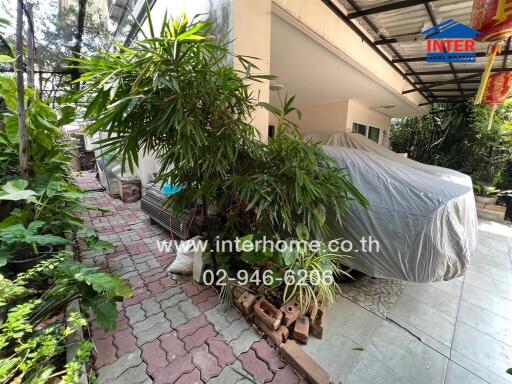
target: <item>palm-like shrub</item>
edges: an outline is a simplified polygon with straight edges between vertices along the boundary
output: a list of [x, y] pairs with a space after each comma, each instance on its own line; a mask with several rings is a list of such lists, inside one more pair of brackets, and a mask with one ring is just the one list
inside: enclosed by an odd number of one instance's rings
[[[84, 56], [76, 62], [83, 74], [80, 80], [83, 84], [82, 91], [74, 97], [87, 105], [85, 116], [96, 121], [88, 129], [89, 133], [106, 132], [109, 137], [101, 142], [108, 154], [121, 159], [123, 164], [132, 169], [137, 165], [139, 153], [153, 153], [161, 166], [157, 180], [181, 185], [181, 190], [172, 201], [175, 209], [199, 206], [217, 208], [219, 225], [212, 229], [216, 235], [231, 237], [256, 231], [293, 234], [295, 222], [303, 222], [316, 234], [325, 233], [325, 214], [331, 209], [339, 219], [352, 198], [365, 205], [365, 200], [349, 182], [345, 173], [332, 167], [329, 159], [317, 145], [306, 143], [291, 129], [286, 115], [295, 111], [288, 99], [282, 109], [262, 104], [282, 119], [278, 136], [267, 145], [258, 140], [256, 129], [250, 124], [252, 114], [259, 105], [247, 84], [272, 77], [252, 74], [251, 69], [255, 67], [247, 57], [230, 57], [227, 47], [209, 35], [210, 23], [184, 18], [177, 20], [165, 19], [157, 35], [149, 17], [150, 34], [130, 48], [120, 46], [116, 53], [101, 53], [96, 56]], [[244, 71], [237, 71], [230, 64], [232, 59], [241, 61]]]

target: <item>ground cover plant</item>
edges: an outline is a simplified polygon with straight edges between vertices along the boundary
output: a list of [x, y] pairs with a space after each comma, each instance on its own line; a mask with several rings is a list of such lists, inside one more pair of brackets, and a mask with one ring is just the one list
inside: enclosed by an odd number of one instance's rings
[[3, 102], [0, 114], [0, 242], [0, 383], [41, 383], [52, 382], [75, 383], [83, 373], [83, 365], [89, 360], [93, 344], [83, 340], [73, 361], [66, 363], [65, 354], [68, 335], [88, 323], [79, 312], [65, 318], [66, 304], [80, 298], [82, 306], [92, 312], [105, 330], [112, 330], [116, 327], [117, 310], [116, 303], [131, 295], [131, 287], [119, 278], [80, 263], [72, 252], [64, 250], [65, 246], [70, 246], [75, 236], [91, 248], [108, 249], [111, 245], [99, 239], [96, 231], [85, 225], [77, 212], [96, 208], [82, 204], [83, 193], [73, 182], [69, 166], [71, 158], [69, 148], [60, 127], [73, 120], [72, 108], [64, 106], [55, 111], [42, 101], [34, 89], [25, 89], [26, 122], [28, 135], [28, 177], [20, 178], [18, 158], [19, 147], [16, 84], [10, 76], [0, 76], [0, 97]]

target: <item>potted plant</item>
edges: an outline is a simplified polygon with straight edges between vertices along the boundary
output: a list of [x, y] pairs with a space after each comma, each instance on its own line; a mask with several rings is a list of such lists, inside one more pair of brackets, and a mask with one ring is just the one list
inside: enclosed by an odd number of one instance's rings
[[64, 245], [69, 244], [69, 241], [61, 237], [50, 234], [42, 233], [41, 229], [46, 224], [42, 221], [33, 221], [26, 227], [22, 224], [15, 224], [4, 228], [0, 228], [0, 266], [7, 264], [16, 272], [23, 272], [36, 265], [41, 261], [50, 257], [54, 252], [54, 246]]
[[473, 186], [475, 194], [475, 202], [486, 205], [492, 205], [496, 204], [497, 196], [500, 192], [500, 190], [495, 188], [496, 187], [486, 185], [482, 183], [475, 183]]

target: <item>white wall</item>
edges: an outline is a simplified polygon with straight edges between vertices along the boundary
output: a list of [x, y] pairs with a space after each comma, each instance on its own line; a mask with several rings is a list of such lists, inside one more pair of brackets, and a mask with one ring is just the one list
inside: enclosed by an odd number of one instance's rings
[[[259, 60], [253, 60], [255, 65], [260, 69], [252, 71], [257, 74], [270, 74], [271, 32], [271, 0], [233, 0], [233, 16], [232, 20], [233, 24], [232, 35], [233, 39], [233, 53], [237, 55], [242, 55], [255, 57]], [[266, 142], [268, 137], [269, 113], [264, 109], [259, 107], [253, 115], [252, 124], [259, 132], [263, 141]], [[261, 82], [253, 82], [250, 87], [254, 97], [260, 101], [269, 102], [269, 82], [265, 80]], [[244, 69], [236, 60], [233, 66], [237, 69]]]
[[379, 140], [379, 144], [382, 144], [382, 140], [384, 136], [385, 131], [389, 132], [390, 125], [391, 119], [390, 117], [379, 112], [373, 110], [363, 105], [355, 100], [349, 100], [349, 104], [346, 128], [348, 132], [352, 131], [352, 123], [357, 123], [378, 128], [380, 129]]
[[[204, 20], [208, 18], [214, 22], [213, 32], [216, 36], [224, 34], [230, 40], [229, 32], [232, 30], [232, 0], [159, 0], [154, 5], [151, 12], [152, 21], [155, 28], [155, 33], [158, 33], [160, 27], [163, 21], [165, 13], [167, 17], [178, 18], [185, 12], [190, 20], [196, 15], [202, 14], [201, 17]], [[159, 165], [155, 158], [152, 154], [144, 155], [140, 151], [139, 156], [139, 165], [137, 173], [143, 184], [148, 183], [151, 178], [151, 174], [158, 171]], [[147, 20], [143, 27], [147, 34], [149, 32], [149, 26]]]
[[389, 131], [391, 118], [379, 112], [373, 110], [353, 99], [318, 105], [301, 107], [302, 117], [301, 121], [296, 121], [300, 127], [301, 133], [305, 134], [312, 133], [337, 133], [346, 131], [351, 133], [353, 122], [380, 129], [379, 144], [384, 136], [384, 131]]
[[302, 113], [302, 118], [300, 121], [296, 121], [301, 128], [301, 133], [333, 133], [345, 131], [346, 127], [348, 104], [348, 99], [336, 102], [311, 106], [304, 106], [299, 108]]
[[335, 15], [328, 7], [318, 0], [272, 0], [276, 12], [290, 16], [299, 22], [305, 30], [309, 31], [314, 38], [355, 68], [416, 108], [418, 104], [425, 101], [422, 96], [417, 93], [402, 95], [403, 90], [410, 88], [410, 84], [367, 44], [342, 20]]

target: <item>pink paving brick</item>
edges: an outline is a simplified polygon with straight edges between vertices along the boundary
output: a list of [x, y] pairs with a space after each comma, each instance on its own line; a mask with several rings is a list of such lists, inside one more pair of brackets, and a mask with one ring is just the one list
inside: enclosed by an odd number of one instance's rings
[[193, 371], [182, 376], [174, 383], [177, 384], [197, 384], [201, 383], [201, 379], [199, 370], [198, 369], [194, 369]]
[[123, 308], [127, 308], [128, 307], [139, 303], [143, 300], [144, 300], [153, 296], [152, 292], [146, 291], [145, 291], [131, 298], [127, 299], [123, 301]]
[[128, 324], [128, 320], [126, 316], [124, 311], [120, 311], [118, 314], [117, 323], [117, 330], [121, 330], [125, 329], [129, 326]]
[[136, 339], [131, 332], [131, 328], [125, 328], [127, 329], [120, 330], [115, 332], [114, 337], [113, 344], [117, 347], [117, 351], [116, 355], [118, 359], [127, 353], [132, 352], [136, 350]]
[[181, 285], [181, 286], [183, 290], [187, 295], [187, 296], [192, 297], [198, 294], [202, 291], [202, 287], [198, 284], [193, 281], [194, 280], [190, 280], [185, 283]]
[[150, 292], [154, 295], [155, 295], [164, 291], [167, 287], [163, 285], [158, 281], [154, 281], [154, 282], [148, 284], [147, 287]]
[[148, 373], [152, 375], [156, 371], [169, 365], [167, 358], [166, 352], [161, 348], [160, 341], [157, 339], [152, 342], [145, 344], [141, 347], [142, 355], [143, 360], [147, 363], [147, 369]]
[[258, 358], [266, 362], [270, 369], [275, 372], [282, 368], [286, 365], [284, 361], [280, 358], [278, 351], [274, 350], [265, 340], [261, 340], [254, 343], [251, 347], [255, 352]]
[[109, 336], [99, 340], [95, 342], [96, 353], [96, 357], [94, 365], [95, 369], [98, 369], [105, 365], [112, 364], [116, 359], [116, 349], [113, 343], [113, 336]]
[[189, 351], [201, 345], [209, 338], [215, 337], [216, 333], [214, 330], [213, 326], [210, 324], [205, 327], [199, 329], [193, 334], [189, 336], [184, 337], [183, 341], [185, 344], [185, 350]]
[[153, 373], [152, 375], [154, 379], [154, 384], [170, 384], [175, 383], [178, 379], [184, 375], [193, 371], [195, 367], [192, 363], [192, 354], [187, 354], [187, 355], [177, 358], [166, 367], [164, 368], [160, 368]]
[[168, 361], [171, 362], [178, 357], [186, 355], [187, 353], [184, 342], [178, 339], [174, 331], [173, 333], [166, 334], [160, 337], [160, 344], [162, 349], [166, 352]]
[[287, 366], [282, 369], [278, 370], [273, 379], [271, 382], [273, 384], [284, 384], [282, 383], [291, 384], [296, 384], [303, 383], [303, 380], [289, 367], [291, 366]]
[[217, 294], [217, 296], [212, 297], [201, 303], [197, 304], [198, 309], [203, 313], [213, 308], [219, 304], [220, 302], [220, 298]]
[[211, 338], [206, 341], [208, 345], [208, 349], [210, 353], [216, 357], [218, 365], [223, 368], [227, 365], [232, 364], [236, 359], [233, 353], [232, 348], [228, 345], [226, 343], [223, 339], [217, 337], [215, 338]]
[[201, 346], [191, 351], [192, 359], [192, 363], [199, 369], [201, 378], [206, 383], [212, 378], [218, 375], [222, 371], [222, 367], [218, 366], [217, 359], [213, 355], [209, 353], [208, 348], [204, 345]]
[[177, 327], [176, 330], [178, 337], [182, 339], [187, 336], [189, 336], [196, 332], [199, 329], [205, 327], [209, 324], [206, 319], [204, 315], [201, 315], [180, 326]]
[[145, 283], [149, 285], [151, 283], [156, 281], [160, 281], [167, 277], [169, 277], [170, 278], [167, 272], [163, 271], [157, 273], [153, 273], [152, 275], [146, 277], [146, 273], [141, 276]]
[[191, 301], [195, 304], [197, 305], [206, 301], [209, 299], [218, 295], [216, 291], [212, 288], [207, 288], [197, 295], [191, 297]]
[[269, 369], [266, 363], [258, 358], [253, 350], [249, 349], [248, 351], [244, 353], [239, 356], [239, 360], [240, 360], [244, 369], [248, 372], [253, 375], [255, 379], [258, 384], [263, 384], [264, 382], [273, 378], [273, 373]]

